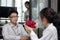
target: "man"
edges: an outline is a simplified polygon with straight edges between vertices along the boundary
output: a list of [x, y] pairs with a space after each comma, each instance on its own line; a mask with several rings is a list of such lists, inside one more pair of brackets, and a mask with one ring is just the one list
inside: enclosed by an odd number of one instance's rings
[[18, 12], [13, 10], [12, 9], [9, 13], [9, 16], [8, 14], [10, 21], [11, 22], [3, 26], [3, 28], [2, 32], [4, 40], [21, 40], [19, 39], [23, 40], [21, 39], [27, 39], [27, 34], [22, 25], [17, 23], [18, 17]]
[[25, 18], [25, 21], [29, 19], [29, 12], [30, 8], [29, 10], [30, 6], [30, 2], [26, 1], [25, 4], [26, 9], [27, 9], [25, 13], [25, 17], [24, 15]]

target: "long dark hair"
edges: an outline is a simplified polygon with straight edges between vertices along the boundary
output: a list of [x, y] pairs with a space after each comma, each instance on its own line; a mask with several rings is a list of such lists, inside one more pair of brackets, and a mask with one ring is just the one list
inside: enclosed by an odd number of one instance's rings
[[51, 8], [47, 8], [49, 7], [45, 8], [40, 11], [40, 15], [41, 19], [45, 17], [47, 19], [48, 23], [53, 23], [55, 27], [56, 25], [56, 27], [60, 26], [60, 19], [57, 14], [59, 13], [57, 13]]

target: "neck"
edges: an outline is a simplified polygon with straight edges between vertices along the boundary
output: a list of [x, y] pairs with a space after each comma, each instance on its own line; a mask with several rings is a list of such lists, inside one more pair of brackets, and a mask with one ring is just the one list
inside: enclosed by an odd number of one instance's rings
[[45, 24], [46, 28], [48, 27], [50, 23], [47, 23]]
[[10, 22], [15, 26], [16, 26], [16, 23], [14, 23]]
[[27, 10], [29, 11], [29, 7]]

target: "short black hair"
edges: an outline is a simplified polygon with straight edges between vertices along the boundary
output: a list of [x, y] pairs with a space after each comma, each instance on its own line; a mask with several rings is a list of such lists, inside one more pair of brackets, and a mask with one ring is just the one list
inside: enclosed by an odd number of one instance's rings
[[24, 3], [30, 5], [30, 3], [31, 2], [27, 1]]
[[18, 12], [15, 10], [10, 10], [8, 14], [8, 18], [12, 13], [16, 13], [18, 16]]

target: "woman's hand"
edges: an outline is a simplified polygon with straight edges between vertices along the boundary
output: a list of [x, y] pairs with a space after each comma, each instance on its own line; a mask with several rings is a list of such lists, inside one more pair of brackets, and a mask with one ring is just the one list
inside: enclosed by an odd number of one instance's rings
[[24, 24], [26, 31], [29, 33], [34, 30], [30, 27]]

